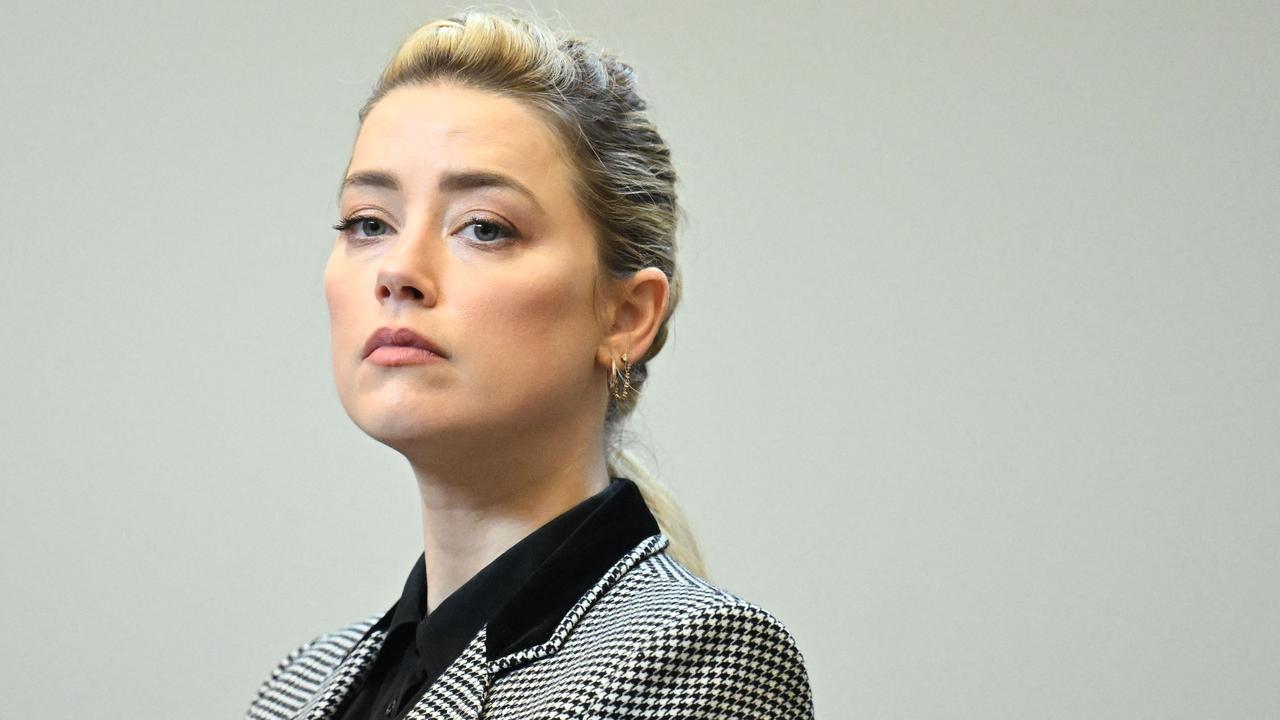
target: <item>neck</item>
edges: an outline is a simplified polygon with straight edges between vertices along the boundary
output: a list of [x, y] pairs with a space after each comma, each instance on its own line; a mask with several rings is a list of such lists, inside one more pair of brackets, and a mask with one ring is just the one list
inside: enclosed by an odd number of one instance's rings
[[[609, 478], [601, 436], [598, 431], [554, 438], [542, 437], [521, 442], [505, 436], [501, 447], [471, 450], [464, 459], [456, 457], [451, 461], [436, 455], [433, 459], [410, 458], [420, 493], [427, 590], [428, 613], [485, 566], [531, 532], [588, 497], [606, 488]], [[563, 453], [563, 448], [581, 448], [578, 452]], [[557, 452], [549, 453], [545, 448], [558, 448]]]

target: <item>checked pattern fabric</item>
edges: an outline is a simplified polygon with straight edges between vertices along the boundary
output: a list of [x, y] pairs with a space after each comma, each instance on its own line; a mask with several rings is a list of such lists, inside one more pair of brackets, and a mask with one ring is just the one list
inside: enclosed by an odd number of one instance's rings
[[[814, 712], [809, 680], [802, 657], [789, 630], [772, 614], [692, 574], [664, 551], [669, 541], [661, 532], [644, 540], [617, 562], [571, 608], [544, 643], [499, 657], [487, 658], [484, 628], [407, 713], [404, 720], [465, 720], [744, 719], [812, 720]], [[260, 687], [245, 720], [327, 720], [368, 671], [385, 635], [379, 631], [368, 632], [381, 615], [373, 615], [299, 646], [282, 659]]]

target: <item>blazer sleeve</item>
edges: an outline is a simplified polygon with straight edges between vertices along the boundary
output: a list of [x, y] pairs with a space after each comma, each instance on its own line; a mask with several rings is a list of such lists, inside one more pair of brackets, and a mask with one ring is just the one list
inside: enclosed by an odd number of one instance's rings
[[740, 600], [704, 607], [655, 633], [608, 679], [586, 716], [595, 719], [665, 718], [697, 720], [755, 718], [787, 720], [812, 720], [814, 714], [812, 695], [806, 668], [793, 636], [775, 616], [749, 602]]

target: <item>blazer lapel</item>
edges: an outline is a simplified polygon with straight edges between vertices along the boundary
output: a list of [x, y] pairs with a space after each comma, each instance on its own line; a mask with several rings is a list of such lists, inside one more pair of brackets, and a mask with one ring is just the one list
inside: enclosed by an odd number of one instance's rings
[[487, 654], [497, 673], [556, 651], [565, 638], [592, 604], [624, 574], [646, 557], [663, 549], [668, 543], [635, 482], [624, 478], [614, 478], [607, 492], [608, 496], [542, 564], [487, 623]]
[[362, 680], [370, 668], [385, 637], [385, 631], [375, 630], [364, 637], [323, 682], [309, 703], [302, 707], [294, 717], [299, 720], [329, 720], [354, 686]]
[[658, 533], [647, 538], [618, 560], [562, 616], [549, 635], [542, 642], [513, 651], [493, 659], [489, 658], [488, 627], [482, 628], [459, 656], [432, 685], [406, 716], [404, 720], [477, 720], [482, 717], [489, 692], [497, 676], [525, 663], [550, 655], [558, 651], [574, 628], [602, 595], [639, 562], [667, 547], [669, 542], [665, 535]]
[[[665, 549], [669, 543], [633, 481], [618, 478], [613, 492], [536, 571], [514, 596], [485, 624], [448, 668], [432, 683], [406, 716], [406, 720], [474, 720], [481, 716], [491, 687], [506, 672], [558, 652], [585, 615], [622, 577], [643, 560]], [[372, 626], [322, 682], [310, 701], [293, 716], [293, 720], [330, 720], [354, 688], [360, 687], [384, 642], [387, 630]]]
[[427, 691], [406, 715], [404, 720], [475, 720], [481, 716], [491, 683], [491, 679], [485, 654], [485, 632], [483, 628], [444, 673], [431, 684]]
[[[499, 642], [500, 651], [495, 652], [490, 642], [489, 672], [494, 676], [507, 672], [521, 665], [553, 654], [561, 648], [576, 626], [590, 610], [597, 600], [616, 584], [628, 572], [643, 560], [669, 547], [669, 539], [664, 533], [658, 532], [646, 538], [619, 559], [588, 589], [569, 608], [558, 610], [553, 616], [559, 620], [553, 625], [538, 628], [537, 632], [525, 632], [518, 643], [510, 644]], [[510, 632], [512, 628], [502, 627], [502, 631]]]
[[[407, 714], [404, 720], [475, 720], [480, 717], [490, 682], [490, 677], [485, 654], [485, 633], [482, 629], [461, 654], [431, 686]], [[385, 639], [386, 631], [374, 630], [362, 639], [321, 684], [310, 701], [293, 716], [297, 720], [330, 720], [352, 690], [358, 687], [370, 669]]]

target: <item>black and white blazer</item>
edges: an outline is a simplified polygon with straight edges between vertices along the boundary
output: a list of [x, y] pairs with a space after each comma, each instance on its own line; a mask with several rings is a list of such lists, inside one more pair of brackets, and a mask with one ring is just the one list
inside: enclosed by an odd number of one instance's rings
[[[712, 719], [745, 718], [811, 719], [814, 711], [808, 675], [794, 638], [777, 617], [693, 574], [667, 553], [668, 538], [660, 532], [646, 537], [625, 554], [564, 612], [541, 618], [531, 616], [484, 627], [404, 717], [408, 720], [550, 720], [622, 718]], [[284, 657], [262, 684], [247, 713], [247, 720], [326, 720], [368, 672], [386, 634], [375, 627], [380, 616], [373, 615], [303, 644]]]

